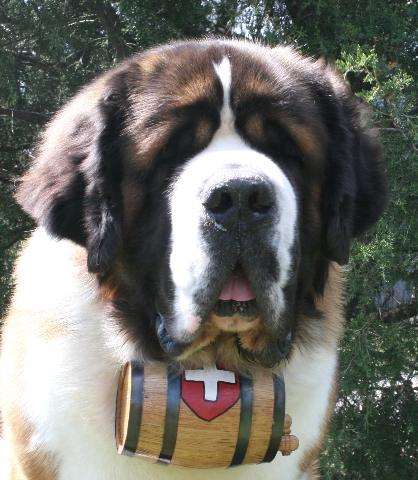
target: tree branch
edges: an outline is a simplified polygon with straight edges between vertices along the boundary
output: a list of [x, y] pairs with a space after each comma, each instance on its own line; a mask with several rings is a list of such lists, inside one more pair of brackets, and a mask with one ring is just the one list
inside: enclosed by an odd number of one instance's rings
[[26, 149], [30, 148], [32, 146], [29, 144], [24, 144], [26, 145], [16, 146], [17, 147], [6, 146], [0, 145], [0, 152], [7, 153], [14, 153], [19, 152]]
[[89, 8], [98, 18], [107, 34], [109, 44], [116, 50], [116, 60], [120, 60], [126, 57], [129, 53], [129, 49], [122, 30], [122, 23], [120, 18], [113, 6], [110, 2], [101, 0], [92, 0], [94, 1], [88, 2]]
[[[401, 323], [405, 322], [408, 323], [410, 318], [418, 318], [418, 304], [415, 300], [414, 302], [399, 305], [399, 307], [384, 311], [377, 309], [374, 304], [370, 304], [363, 309], [364, 314], [370, 315], [386, 324]], [[346, 306], [346, 318], [349, 320], [358, 313], [356, 311], [358, 303], [356, 299], [352, 299]]]
[[285, 2], [287, 10], [291, 18], [295, 24], [299, 27], [305, 22], [308, 18], [313, 16], [315, 12], [315, 5], [310, 2], [304, 4], [298, 0], [286, 0]]
[[383, 322], [387, 324], [397, 323], [414, 317], [418, 317], [418, 303], [411, 303], [409, 304], [405, 304], [395, 309], [393, 309], [380, 315]]
[[59, 73], [63, 69], [68, 68], [68, 65], [63, 62], [60, 62], [56, 64], [52, 62], [49, 62], [33, 55], [21, 52], [7, 51], [12, 55], [18, 60], [26, 64], [38, 67], [43, 70], [50, 72], [54, 72]]
[[3, 174], [3, 173], [0, 172], [0, 182], [6, 183], [10, 185], [14, 185], [15, 181], [13, 178]]
[[42, 124], [48, 121], [51, 115], [37, 112], [18, 110], [12, 108], [8, 108], [0, 107], [0, 116], [7, 116], [7, 117], [11, 116], [19, 120], [22, 120], [27, 122], [32, 123]]
[[401, 129], [399, 128], [387, 127], [383, 127], [381, 128], [377, 128], [377, 130], [383, 133], [402, 133]]

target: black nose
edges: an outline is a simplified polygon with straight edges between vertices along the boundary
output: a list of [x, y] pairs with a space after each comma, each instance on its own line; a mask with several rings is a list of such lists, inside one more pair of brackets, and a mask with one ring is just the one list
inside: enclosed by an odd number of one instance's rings
[[218, 223], [226, 227], [230, 227], [238, 223], [254, 224], [268, 220], [272, 218], [274, 211], [275, 202], [273, 186], [267, 181], [261, 178], [239, 178], [235, 179], [231, 179], [224, 183], [216, 185], [209, 189], [207, 196], [203, 203], [209, 215]]

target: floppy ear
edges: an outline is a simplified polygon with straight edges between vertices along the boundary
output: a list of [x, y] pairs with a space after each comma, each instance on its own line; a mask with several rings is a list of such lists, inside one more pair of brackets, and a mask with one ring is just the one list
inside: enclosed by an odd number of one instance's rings
[[344, 97], [338, 101], [349, 103], [347, 104], [334, 105], [334, 113], [329, 124], [330, 136], [330, 145], [327, 162], [328, 162], [325, 183], [325, 229], [325, 253], [328, 258], [342, 265], [348, 262], [351, 244], [354, 237], [361, 234], [375, 223], [382, 214], [387, 204], [387, 184], [384, 166], [380, 157], [380, 144], [377, 136], [374, 131], [360, 125], [360, 105], [356, 105], [351, 98]]
[[17, 193], [17, 200], [26, 212], [53, 235], [59, 238], [66, 238], [86, 247], [88, 254], [88, 267], [90, 271], [104, 274], [108, 270], [119, 246], [121, 234], [121, 205], [120, 182], [122, 174], [121, 151], [121, 131], [124, 120], [121, 105], [124, 96], [123, 76], [120, 74], [102, 77], [83, 90], [56, 115], [43, 135], [34, 164], [23, 177]]

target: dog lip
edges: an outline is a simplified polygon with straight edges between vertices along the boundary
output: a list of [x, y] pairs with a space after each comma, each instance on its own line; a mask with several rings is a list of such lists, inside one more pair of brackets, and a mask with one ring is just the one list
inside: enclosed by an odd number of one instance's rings
[[177, 341], [170, 335], [166, 327], [164, 317], [158, 312], [155, 322], [155, 328], [158, 340], [161, 347], [164, 352], [169, 355], [176, 357], [182, 354], [190, 344]]
[[259, 312], [257, 301], [254, 299], [247, 301], [223, 300], [218, 300], [214, 307], [213, 311], [217, 316], [222, 317], [227, 317], [238, 316], [244, 320], [252, 321]]

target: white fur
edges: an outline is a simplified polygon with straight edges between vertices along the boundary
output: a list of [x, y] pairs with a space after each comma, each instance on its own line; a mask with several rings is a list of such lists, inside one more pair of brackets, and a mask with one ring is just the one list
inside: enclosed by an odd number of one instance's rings
[[[170, 201], [172, 234], [170, 266], [175, 287], [175, 314], [176, 318], [174, 336], [180, 339], [185, 339], [198, 328], [200, 320], [196, 316], [193, 299], [197, 290], [206, 288], [207, 272], [210, 262], [206, 243], [200, 227], [201, 220], [205, 215], [205, 209], [199, 197], [199, 193], [208, 180], [215, 177], [219, 184], [236, 177], [244, 178], [258, 176], [268, 178], [274, 187], [279, 214], [272, 236], [272, 243], [276, 252], [280, 271], [280, 278], [272, 287], [270, 292], [271, 304], [277, 308], [275, 317], [279, 319], [284, 307], [283, 288], [287, 285], [291, 268], [291, 249], [295, 240], [295, 229], [297, 218], [297, 204], [294, 190], [286, 176], [278, 166], [266, 156], [247, 145], [235, 131], [233, 114], [229, 104], [229, 96], [231, 81], [231, 67], [228, 59], [224, 58], [219, 65], [214, 66], [223, 86], [224, 102], [221, 112], [221, 124], [208, 147], [186, 163], [173, 188]], [[217, 229], [225, 230], [224, 226], [216, 224]]]
[[[95, 296], [94, 279], [84, 272], [74, 252], [80, 249], [68, 241], [55, 241], [40, 228], [34, 235], [19, 264], [18, 271], [26, 273], [17, 287], [16, 298], [21, 308], [25, 307], [22, 300], [31, 288], [36, 295], [39, 308], [44, 305], [55, 314], [57, 324], [65, 327], [65, 333], [60, 337], [47, 341], [36, 337], [37, 326], [28, 317], [29, 340], [26, 344], [27, 353], [24, 358], [25, 382], [21, 393], [22, 415], [30, 421], [35, 430], [31, 439], [32, 447], [55, 453], [60, 462], [58, 480], [187, 480], [234, 480], [271, 480], [279, 478], [294, 480], [299, 478], [298, 464], [306, 451], [312, 446], [319, 434], [320, 425], [323, 421], [336, 364], [336, 353], [323, 347], [295, 353], [284, 372], [287, 392], [287, 411], [293, 418], [293, 431], [300, 439], [300, 448], [289, 457], [278, 455], [273, 463], [254, 466], [246, 466], [225, 470], [198, 470], [159, 466], [134, 458], [117, 455], [114, 436], [114, 413], [118, 374], [123, 363], [132, 358], [130, 350], [116, 351], [108, 342], [108, 335], [112, 334], [112, 325], [107, 323], [105, 307]], [[10, 480], [4, 474], [1, 480]], [[42, 270], [33, 271], [42, 265]]]
[[11, 465], [9, 451], [8, 446], [5, 440], [1, 438], [0, 439], [0, 480], [9, 480], [11, 475]]
[[220, 132], [230, 131], [229, 132], [233, 130], [233, 125], [234, 119], [232, 111], [230, 107], [229, 99], [230, 95], [231, 84], [232, 76], [231, 66], [229, 61], [225, 56], [219, 64], [214, 64], [215, 71], [219, 78], [221, 82], [223, 89], [223, 104], [221, 114], [220, 131], [218, 131], [218, 136]]

